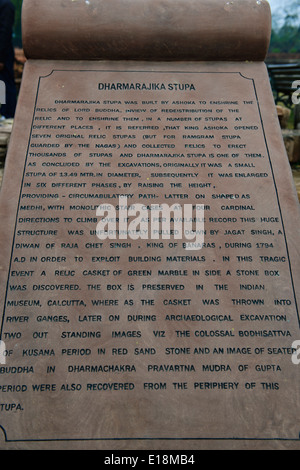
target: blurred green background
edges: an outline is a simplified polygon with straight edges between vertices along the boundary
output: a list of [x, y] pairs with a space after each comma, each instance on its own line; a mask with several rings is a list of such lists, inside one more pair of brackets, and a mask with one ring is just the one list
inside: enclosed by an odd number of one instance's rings
[[15, 19], [14, 38], [14, 43], [15, 47], [17, 47], [21, 48], [22, 46], [22, 41], [21, 22], [21, 15], [22, 1], [24, 0], [12, 0], [12, 2], [15, 6], [16, 10], [15, 15]]

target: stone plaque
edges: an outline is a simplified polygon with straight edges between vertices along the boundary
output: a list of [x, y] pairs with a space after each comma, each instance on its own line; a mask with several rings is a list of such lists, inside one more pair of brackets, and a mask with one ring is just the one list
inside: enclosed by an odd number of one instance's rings
[[285, 152], [265, 64], [244, 62], [67, 61], [33, 59], [27, 61], [1, 193], [1, 381], [0, 420], [2, 449], [111, 449], [266, 449], [299, 449], [299, 285], [299, 208]]

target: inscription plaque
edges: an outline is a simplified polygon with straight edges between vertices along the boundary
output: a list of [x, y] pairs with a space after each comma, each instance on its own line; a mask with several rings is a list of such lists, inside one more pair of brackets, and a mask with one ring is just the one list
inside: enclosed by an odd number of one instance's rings
[[[299, 209], [265, 67], [262, 62], [137, 62], [28, 60], [26, 66], [1, 194], [1, 290], [2, 294], [0, 420], [2, 432], [1, 448], [139, 448], [143, 449], [254, 448], [299, 448], [299, 308], [299, 247], [296, 241], [299, 231]], [[185, 221], [173, 210], [200, 205], [204, 242], [189, 248], [189, 238], [178, 237], [173, 224]], [[150, 233], [151, 205], [169, 205], [171, 230], [164, 228], [164, 213], [158, 216], [159, 228], [152, 239]], [[107, 237], [100, 231], [98, 206], [105, 208]], [[128, 232], [110, 231], [123, 216], [129, 227]], [[129, 211], [138, 203], [139, 214]], [[195, 211], [189, 221], [195, 223]]]

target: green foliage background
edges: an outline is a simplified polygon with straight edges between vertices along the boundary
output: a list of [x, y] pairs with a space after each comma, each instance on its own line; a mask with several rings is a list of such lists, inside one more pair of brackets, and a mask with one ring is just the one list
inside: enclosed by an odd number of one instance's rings
[[300, 53], [300, 0], [289, 0], [284, 9], [280, 13], [280, 20], [274, 14], [273, 19], [273, 25], [270, 48], [270, 52], [277, 53], [275, 52], [288, 53]]
[[[300, 4], [300, 0], [289, 0], [286, 5], [288, 5], [282, 13], [284, 21], [280, 23], [280, 28], [274, 22], [271, 39], [270, 52], [296, 53], [300, 53], [300, 21], [298, 16]], [[12, 0], [16, 8], [15, 30], [14, 35], [14, 42], [15, 46], [22, 47], [21, 16], [22, 0]]]
[[17, 47], [22, 47], [22, 41], [21, 22], [21, 15], [22, 1], [24, 0], [12, 0], [12, 2], [15, 6], [16, 11], [15, 12], [15, 19], [14, 38], [14, 45]]

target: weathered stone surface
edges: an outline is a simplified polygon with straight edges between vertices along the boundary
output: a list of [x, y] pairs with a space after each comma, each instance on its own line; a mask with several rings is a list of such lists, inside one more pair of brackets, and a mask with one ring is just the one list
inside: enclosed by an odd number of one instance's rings
[[143, 0], [133, 0], [126, 2], [119, 0], [110, 1], [102, 0], [77, 1], [61, 0], [43, 1], [23, 0], [23, 44], [26, 57], [30, 59], [83, 60], [185, 60], [228, 60], [239, 61], [250, 60], [255, 61], [264, 60], [268, 49], [271, 30], [271, 20], [270, 7], [267, 1], [245, 0], [241, 2], [225, 2], [221, 0]]
[[[84, 63], [27, 63], [18, 113], [13, 132], [24, 140], [12, 138], [1, 196], [2, 243], [5, 247], [1, 259], [3, 321], [2, 338], [9, 353], [3, 373], [1, 424], [8, 439], [5, 446], [49, 448], [53, 439], [63, 447], [66, 438], [70, 447], [124, 448], [128, 438], [134, 446], [153, 446], [194, 448], [220, 446], [230, 448], [253, 446], [253, 438], [258, 448], [292, 448], [298, 445], [297, 401], [299, 382], [299, 366], [292, 364], [293, 344], [299, 337], [297, 298], [299, 283], [298, 243], [294, 243], [300, 221], [287, 158], [282, 158], [284, 147], [264, 64], [238, 64], [210, 64], [182, 64]], [[117, 194], [128, 195], [128, 203], [205, 204], [205, 247], [198, 251], [186, 251], [181, 240], [99, 240], [95, 234], [97, 225], [96, 206], [102, 203], [118, 204]], [[138, 90], [136, 84], [160, 84], [161, 89]], [[131, 91], [114, 90], [116, 84], [132, 84]], [[170, 89], [168, 84], [189, 85], [186, 90]], [[9, 386], [23, 388], [8, 393]]]

